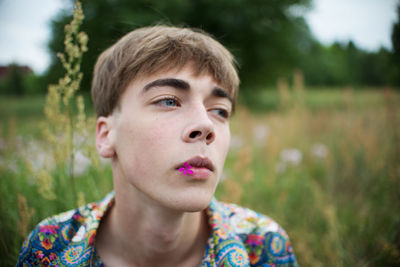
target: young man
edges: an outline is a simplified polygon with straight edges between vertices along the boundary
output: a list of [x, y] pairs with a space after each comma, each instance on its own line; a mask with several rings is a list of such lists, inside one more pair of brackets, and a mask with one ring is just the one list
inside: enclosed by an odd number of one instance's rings
[[92, 89], [92, 95], [97, 115], [96, 144], [100, 156], [111, 159], [115, 189], [101, 201], [48, 219], [40, 223], [28, 237], [23, 246], [17, 266], [51, 265], [56, 266], [206, 266], [298, 266], [286, 233], [278, 224], [266, 216], [235, 205], [218, 202], [213, 196], [222, 172], [230, 141], [229, 120], [234, 110], [239, 82], [231, 54], [219, 43], [203, 32], [183, 28], [157, 26], [138, 29], [128, 34], [100, 55], [95, 68]]

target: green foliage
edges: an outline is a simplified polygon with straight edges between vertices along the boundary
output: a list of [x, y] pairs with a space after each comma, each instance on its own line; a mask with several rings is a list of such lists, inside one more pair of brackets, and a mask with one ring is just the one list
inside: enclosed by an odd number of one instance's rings
[[23, 69], [23, 67], [16, 64], [11, 64], [7, 67], [9, 67], [9, 71], [7, 75], [0, 81], [0, 94], [5, 95], [10, 95], [21, 96], [27, 94], [30, 89], [29, 85], [29, 81], [33, 81], [34, 75], [26, 73]]
[[11, 65], [11, 69], [9, 75], [9, 86], [12, 91], [12, 93], [19, 96], [23, 94], [25, 90], [25, 88], [23, 84], [23, 76], [22, 72], [18, 66], [16, 65]]
[[[159, 0], [153, 1], [143, 0], [139, 1], [119, 0], [86, 0], [84, 7], [86, 22], [81, 28], [91, 36], [88, 45], [90, 49], [83, 59], [82, 70], [85, 75], [82, 84], [83, 90], [89, 91], [94, 64], [99, 54], [129, 31], [139, 27], [161, 23], [201, 28], [212, 34], [223, 44], [230, 49], [238, 60], [243, 89], [258, 88], [260, 84], [272, 86], [281, 77], [289, 78], [295, 68], [303, 71], [306, 83], [310, 85], [343, 86], [382, 86], [390, 84], [397, 85], [396, 80], [400, 77], [399, 52], [392, 52], [383, 48], [378, 51], [370, 52], [359, 49], [351, 42], [344, 44], [337, 43], [330, 46], [321, 45], [312, 35], [303, 18], [295, 15], [294, 8], [308, 8], [311, 0], [261, 1], [230, 0], [212, 1], [208, 0], [190, 1], [177, 0], [167, 1]], [[53, 33], [49, 48], [54, 53], [52, 64], [45, 78], [46, 83], [55, 82], [62, 73], [61, 66], [54, 55], [63, 48], [63, 27], [70, 19], [71, 14], [65, 11], [54, 20], [52, 25]], [[398, 26], [395, 26], [392, 35], [394, 51], [398, 51]]]
[[13, 63], [7, 66], [11, 69], [6, 76], [0, 80], [0, 95], [19, 96], [30, 96], [45, 93], [46, 86], [43, 85], [43, 77], [39, 76], [34, 73], [29, 71], [30, 70], [25, 67], [17, 64]]
[[325, 85], [328, 86], [341, 86], [345, 85], [354, 86], [381, 86], [390, 84], [389, 74], [393, 68], [391, 61], [392, 53], [383, 47], [378, 52], [367, 52], [357, 48], [351, 41], [346, 44], [335, 43], [330, 46], [324, 46], [315, 42], [310, 51], [310, 56], [305, 56], [298, 68], [304, 71], [305, 79], [308, 85], [315, 86]]
[[[294, 5], [304, 6], [309, 4], [310, 0], [259, 1], [231, 0], [209, 1], [211, 0], [185, 1], [180, 0], [166, 1], [162, 0], [150, 1], [143, 0], [139, 1], [121, 0], [110, 1], [106, 0], [87, 0], [83, 6], [86, 17], [85, 24], [81, 27], [91, 37], [88, 44], [89, 50], [82, 61], [82, 70], [85, 75], [82, 84], [83, 90], [89, 90], [94, 64], [99, 54], [128, 32], [136, 28], [161, 22], [166, 24], [179, 25], [201, 28], [212, 34], [232, 51], [238, 60], [240, 67], [240, 74], [244, 85], [257, 84], [261, 82], [273, 82], [278, 75], [291, 73], [293, 65], [298, 59], [302, 49], [309, 41], [308, 31], [303, 18], [297, 17], [289, 9]], [[70, 14], [63, 12], [52, 24], [53, 32], [50, 50], [56, 52], [62, 49], [63, 25], [70, 20]], [[48, 81], [53, 82], [60, 74], [60, 66], [54, 56], [52, 66], [48, 72]]]
[[391, 71], [390, 76], [392, 83], [398, 86], [400, 86], [400, 2], [397, 7], [397, 22], [393, 25], [391, 38], [392, 40], [393, 51], [393, 55], [391, 58], [392, 63], [394, 67]]

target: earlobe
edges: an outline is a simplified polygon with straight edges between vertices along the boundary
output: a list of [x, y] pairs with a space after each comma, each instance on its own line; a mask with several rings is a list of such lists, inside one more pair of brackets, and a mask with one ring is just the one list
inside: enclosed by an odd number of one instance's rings
[[96, 147], [98, 152], [101, 157], [106, 158], [111, 158], [114, 156], [115, 152], [114, 147], [114, 143], [112, 127], [112, 117], [100, 117], [97, 119], [96, 128]]

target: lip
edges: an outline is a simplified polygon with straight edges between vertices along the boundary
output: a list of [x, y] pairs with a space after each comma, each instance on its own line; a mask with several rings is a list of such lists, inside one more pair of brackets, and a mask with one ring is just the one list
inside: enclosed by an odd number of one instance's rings
[[212, 173], [212, 171], [207, 168], [203, 167], [200, 168], [194, 167], [190, 169], [193, 172], [187, 175], [191, 176], [189, 177], [200, 179], [207, 179]]
[[176, 168], [177, 169], [184, 167], [185, 162], [186, 163], [190, 165], [193, 169], [190, 169], [197, 172], [203, 171], [201, 172], [213, 172], [215, 168], [212, 162], [208, 158], [204, 157], [197, 156], [179, 164]]

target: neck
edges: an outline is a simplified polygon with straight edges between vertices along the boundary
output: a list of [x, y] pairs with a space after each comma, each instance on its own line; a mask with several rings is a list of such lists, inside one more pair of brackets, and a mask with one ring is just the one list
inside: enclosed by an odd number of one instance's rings
[[[205, 212], [186, 212], [176, 211], [163, 207], [159, 205], [137, 190], [130, 188], [127, 190], [125, 186], [120, 192], [115, 186], [115, 203], [99, 229], [99, 236], [96, 245], [99, 255], [106, 264], [105, 258], [112, 258], [121, 260], [121, 265], [138, 266], [186, 266], [199, 264], [204, 254], [207, 240], [210, 232]], [[107, 247], [101, 245], [103, 238]]]

